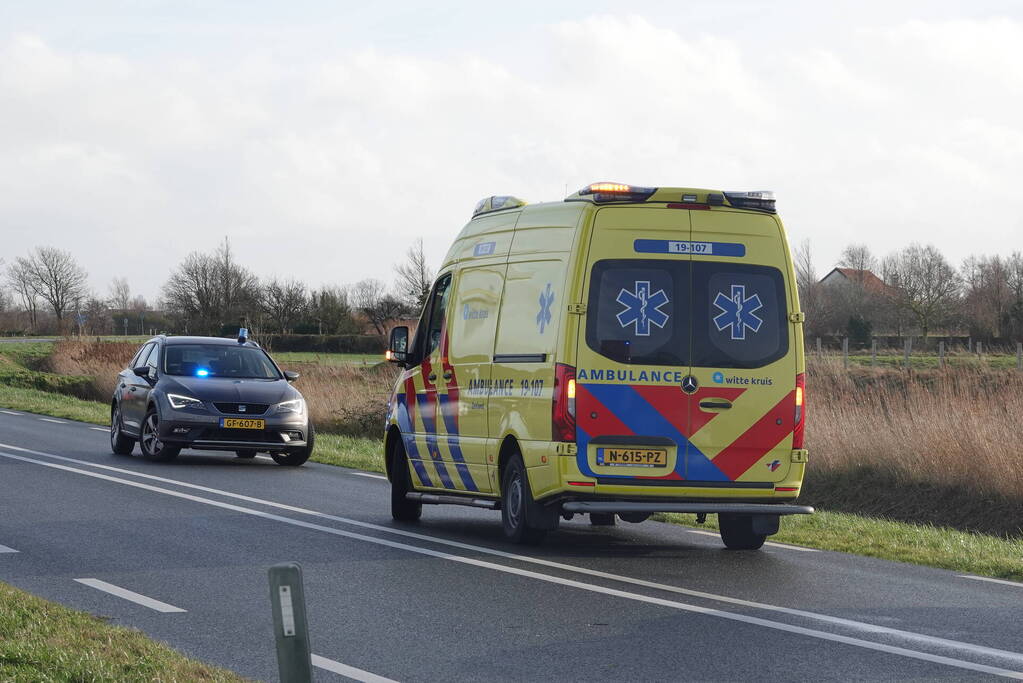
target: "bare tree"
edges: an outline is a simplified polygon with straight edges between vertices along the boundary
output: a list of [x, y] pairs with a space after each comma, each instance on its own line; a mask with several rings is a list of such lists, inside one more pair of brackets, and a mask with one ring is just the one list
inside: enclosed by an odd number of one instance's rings
[[76, 307], [87, 294], [87, 273], [74, 259], [70, 252], [51, 247], [38, 247], [26, 258], [19, 258], [18, 263], [28, 271], [29, 285], [36, 295], [48, 303], [53, 310], [59, 325], [64, 319], [65, 314]]
[[853, 276], [858, 285], [864, 285], [865, 271], [874, 271], [877, 267], [878, 263], [867, 245], [863, 244], [851, 244], [846, 246], [843, 250], [838, 263], [840, 267], [847, 268], [856, 271]]
[[198, 251], [190, 253], [171, 275], [163, 289], [164, 301], [167, 309], [194, 330], [204, 330], [210, 333], [218, 333], [225, 325], [236, 324], [258, 310], [260, 291], [258, 278], [235, 261], [229, 243], [226, 239], [213, 255]]
[[413, 310], [420, 310], [429, 295], [430, 290], [434, 275], [432, 270], [428, 267], [423, 248], [423, 242], [421, 238], [406, 251], [406, 260], [402, 263], [395, 265], [394, 269], [397, 275], [395, 286], [399, 296], [408, 307]]
[[932, 245], [923, 246], [915, 243], [885, 259], [884, 266], [885, 280], [891, 287], [891, 295], [895, 306], [910, 315], [920, 329], [925, 340], [933, 326], [947, 319], [955, 306], [960, 284], [958, 275], [942, 254]]
[[38, 323], [38, 299], [31, 284], [31, 272], [24, 262], [26, 260], [19, 258], [6, 269], [6, 280], [20, 301], [22, 307], [28, 316], [30, 330], [34, 331]]
[[110, 294], [108, 299], [110, 307], [116, 310], [128, 310], [131, 305], [131, 297], [130, 286], [127, 279], [122, 277], [114, 277], [109, 286], [109, 292]]
[[997, 256], [970, 256], [965, 259], [960, 269], [960, 275], [963, 285], [963, 317], [969, 326], [971, 334], [976, 336], [999, 337], [1006, 322], [1015, 299], [1011, 283], [1011, 261]]
[[382, 335], [386, 333], [387, 323], [400, 318], [408, 313], [408, 308], [404, 303], [386, 292], [386, 287], [383, 282], [373, 279], [366, 279], [359, 282], [353, 287], [352, 296], [354, 304], [378, 334]]
[[325, 286], [321, 289], [311, 293], [309, 314], [317, 324], [320, 333], [339, 334], [353, 334], [359, 332], [359, 327], [353, 317], [348, 293], [345, 289], [335, 286]]
[[283, 333], [289, 333], [296, 322], [305, 314], [308, 304], [306, 285], [294, 279], [282, 280], [275, 277], [266, 282], [262, 288], [262, 307], [264, 311]]

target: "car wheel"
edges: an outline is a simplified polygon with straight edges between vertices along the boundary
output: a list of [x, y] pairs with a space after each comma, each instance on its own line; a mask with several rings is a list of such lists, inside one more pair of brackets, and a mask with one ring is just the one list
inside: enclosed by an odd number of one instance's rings
[[762, 547], [766, 539], [766, 535], [755, 533], [753, 529], [753, 519], [752, 515], [719, 514], [718, 518], [720, 535], [726, 547], [731, 550], [755, 550]]
[[250, 459], [255, 457], [258, 451], [252, 450], [239, 450], [235, 452], [238, 458]]
[[392, 449], [391, 458], [391, 510], [392, 518], [398, 521], [411, 522], [418, 521], [421, 517], [423, 504], [408, 500], [406, 496], [412, 489], [407, 455], [404, 446], [399, 437]]
[[111, 413], [110, 440], [112, 452], [118, 455], [131, 455], [135, 446], [136, 440], [129, 437], [123, 433], [121, 414], [119, 406], [114, 403]]
[[296, 467], [304, 464], [309, 458], [313, 452], [315, 440], [315, 430], [311, 420], [308, 424], [308, 432], [306, 442], [306, 446], [300, 450], [285, 452], [272, 452], [271, 457], [278, 465]]
[[501, 494], [502, 512], [502, 526], [505, 537], [512, 542], [520, 544], [538, 544], [545, 538], [547, 531], [530, 525], [527, 515], [529, 506], [534, 504], [524, 464], [520, 455], [516, 453], [509, 460], [503, 473]]
[[159, 416], [155, 408], [150, 408], [145, 417], [140, 436], [140, 445], [142, 453], [145, 457], [155, 460], [166, 461], [174, 458], [180, 453], [180, 447], [164, 444], [159, 437]]
[[589, 521], [592, 526], [613, 526], [616, 524], [615, 513], [589, 513]]

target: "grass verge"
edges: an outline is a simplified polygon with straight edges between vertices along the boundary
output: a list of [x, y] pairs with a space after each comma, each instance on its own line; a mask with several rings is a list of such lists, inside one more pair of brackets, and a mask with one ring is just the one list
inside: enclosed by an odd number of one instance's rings
[[101, 619], [39, 598], [0, 582], [0, 681], [153, 681], [160, 680], [217, 681], [244, 681], [244, 679], [228, 671], [197, 662], [135, 630], [106, 624]]
[[109, 425], [110, 408], [107, 404], [49, 392], [37, 389], [12, 386], [0, 383], [0, 408], [22, 411], [102, 425]]

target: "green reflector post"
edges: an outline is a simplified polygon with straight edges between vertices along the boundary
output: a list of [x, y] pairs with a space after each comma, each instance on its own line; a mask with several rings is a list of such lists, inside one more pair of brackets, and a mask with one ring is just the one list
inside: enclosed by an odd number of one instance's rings
[[306, 608], [301, 567], [295, 562], [275, 565], [269, 569], [270, 592], [279, 674], [281, 683], [308, 683], [312, 681], [312, 667]]

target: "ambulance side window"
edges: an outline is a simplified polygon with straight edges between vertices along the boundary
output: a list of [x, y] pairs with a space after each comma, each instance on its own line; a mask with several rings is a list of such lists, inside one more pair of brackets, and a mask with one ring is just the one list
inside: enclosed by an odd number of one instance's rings
[[430, 299], [430, 317], [426, 340], [427, 345], [424, 351], [424, 357], [429, 355], [440, 346], [448, 300], [450, 292], [451, 274], [449, 273], [438, 280]]

